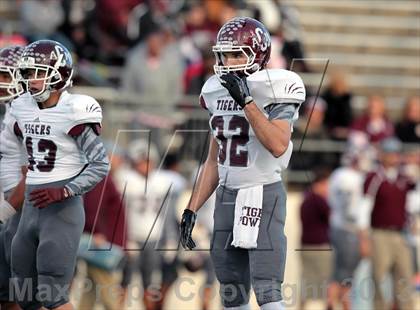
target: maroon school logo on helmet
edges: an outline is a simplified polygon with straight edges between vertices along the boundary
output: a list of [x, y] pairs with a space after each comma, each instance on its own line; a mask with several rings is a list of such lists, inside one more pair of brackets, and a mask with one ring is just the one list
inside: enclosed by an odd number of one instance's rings
[[[265, 68], [270, 58], [271, 48], [271, 41], [269, 32], [262, 23], [254, 19], [247, 17], [238, 17], [226, 22], [218, 32], [216, 44], [213, 48], [213, 52], [215, 53], [217, 62], [214, 67], [215, 73], [219, 76], [224, 73], [234, 71], [241, 71], [248, 75]], [[239, 52], [237, 51], [243, 52], [247, 58], [247, 63], [242, 65], [233, 65], [229, 66], [224, 64], [222, 54], [225, 52]]]
[[18, 96], [23, 93], [23, 87], [17, 82], [16, 76], [17, 66], [22, 54], [24, 47], [18, 46], [11, 46], [1, 49], [0, 50], [0, 73], [3, 77], [0, 83], [0, 102], [7, 102], [14, 99]]
[[31, 80], [44, 80], [44, 88], [38, 92], [31, 94], [35, 97], [42, 94], [45, 90], [52, 91], [60, 91], [72, 85], [73, 65], [72, 58], [67, 48], [58, 42], [50, 40], [39, 40], [30, 44], [25, 48], [19, 65], [19, 69], [23, 78], [23, 81], [27, 83]]

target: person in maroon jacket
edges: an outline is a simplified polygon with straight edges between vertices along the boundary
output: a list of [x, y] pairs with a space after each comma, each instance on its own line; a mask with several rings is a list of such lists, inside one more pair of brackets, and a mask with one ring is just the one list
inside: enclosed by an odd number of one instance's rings
[[[84, 233], [89, 233], [93, 234], [93, 243], [98, 246], [109, 243], [125, 248], [126, 244], [125, 207], [122, 200], [122, 196], [113, 178], [113, 172], [117, 168], [119, 160], [119, 155], [115, 153], [110, 156], [112, 168], [110, 174], [88, 193], [84, 195], [85, 218], [86, 218]], [[104, 270], [88, 264], [87, 267], [87, 277], [94, 286], [90, 291], [84, 291], [79, 304], [79, 309], [93, 309], [96, 301], [100, 301], [108, 310], [120, 309], [122, 301], [115, 297], [115, 292], [109, 293], [111, 287], [118, 287], [118, 278], [114, 272]], [[123, 297], [125, 284], [121, 282], [121, 294], [118, 295]], [[98, 290], [97, 286], [102, 286], [103, 289]], [[94, 296], [98, 292], [100, 296]]]
[[368, 135], [369, 139], [372, 143], [377, 143], [389, 137], [393, 136], [394, 132], [394, 126], [392, 122], [387, 118], [384, 99], [379, 96], [375, 95], [369, 97], [367, 107], [365, 113], [354, 121], [351, 126], [351, 130], [362, 131]]
[[326, 300], [327, 294], [327, 289], [331, 274], [332, 268], [332, 252], [330, 247], [329, 230], [329, 226], [330, 208], [327, 201], [328, 190], [329, 170], [322, 168], [315, 172], [315, 178], [310, 188], [305, 194], [304, 200], [301, 205], [300, 214], [302, 226], [301, 247], [302, 272], [301, 281], [302, 288], [301, 291], [301, 308], [304, 309], [306, 301], [310, 299], [318, 299]]
[[387, 305], [386, 298], [381, 287], [388, 273], [393, 276], [394, 302], [399, 310], [413, 309], [413, 290], [411, 284], [411, 280], [413, 276], [412, 254], [407, 241], [405, 232], [407, 223], [406, 201], [408, 192], [416, 187], [414, 183], [400, 172], [402, 144], [398, 139], [392, 137], [384, 140], [380, 143], [380, 164], [376, 171], [369, 173], [364, 181], [365, 209], [365, 219], [358, 219], [363, 230], [362, 237], [369, 238], [368, 228], [370, 228], [371, 253], [374, 287], [375, 285], [374, 304], [374, 309], [391, 309], [393, 305]]

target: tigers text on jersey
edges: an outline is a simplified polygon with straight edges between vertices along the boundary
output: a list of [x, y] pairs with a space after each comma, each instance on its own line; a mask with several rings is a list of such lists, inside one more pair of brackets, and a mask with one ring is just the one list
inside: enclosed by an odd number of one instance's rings
[[27, 157], [26, 152], [22, 145], [22, 141], [14, 134], [14, 125], [16, 121], [10, 113], [10, 106], [6, 103], [6, 111], [3, 122], [0, 125], [0, 182], [2, 185], [2, 190], [5, 192], [15, 187], [19, 182], [22, 176], [21, 171], [21, 166], [26, 166], [27, 162]]
[[71, 178], [79, 174], [87, 163], [85, 155], [78, 147], [74, 138], [68, 134], [71, 129], [79, 124], [101, 123], [102, 119], [102, 113], [101, 108], [97, 101], [90, 96], [71, 94], [67, 92], [63, 92], [60, 97], [58, 103], [53, 107], [42, 109], [39, 108], [37, 102], [27, 93], [16, 99], [13, 103], [11, 111], [12, 115], [16, 118], [18, 127], [14, 131], [22, 135], [28, 156], [28, 171], [26, 181], [27, 184], [43, 184]]
[[[268, 184], [281, 180], [281, 171], [287, 168], [293, 148], [291, 141], [286, 151], [279, 159], [274, 157], [259, 141], [246, 118], [243, 110], [232, 98], [228, 92], [221, 84], [216, 76], [212, 76], [206, 82], [202, 89], [200, 103], [211, 113], [210, 128], [219, 145], [218, 165], [219, 183], [229, 188], [245, 188], [260, 184]], [[300, 105], [305, 99], [305, 88], [300, 77], [293, 72], [280, 69], [270, 69], [257, 72], [247, 77], [247, 83], [252, 97], [259, 108], [268, 119], [268, 114], [265, 109], [268, 105], [279, 103]], [[298, 109], [295, 110], [294, 120], [298, 119]]]

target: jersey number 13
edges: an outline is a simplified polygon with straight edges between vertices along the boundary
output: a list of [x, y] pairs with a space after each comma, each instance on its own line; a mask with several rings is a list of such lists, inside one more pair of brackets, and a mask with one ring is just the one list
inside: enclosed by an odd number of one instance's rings
[[28, 163], [29, 161], [28, 169], [34, 172], [35, 167], [41, 172], [50, 172], [54, 168], [56, 156], [57, 148], [56, 144], [53, 141], [45, 139], [40, 139], [37, 144], [37, 151], [40, 153], [45, 153], [44, 160], [42, 161], [36, 161], [33, 154], [33, 142], [31, 137], [26, 137], [25, 143], [28, 155]]

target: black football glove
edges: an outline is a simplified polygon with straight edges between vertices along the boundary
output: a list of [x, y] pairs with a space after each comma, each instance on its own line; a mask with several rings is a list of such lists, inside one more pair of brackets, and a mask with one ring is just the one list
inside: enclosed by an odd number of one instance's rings
[[182, 216], [180, 229], [181, 231], [181, 243], [184, 249], [188, 249], [191, 250], [196, 247], [196, 245], [191, 236], [192, 235], [192, 231], [194, 227], [197, 215], [196, 214], [196, 213], [191, 210], [187, 209], [185, 209]]
[[243, 108], [247, 104], [253, 101], [253, 99], [250, 94], [247, 84], [245, 75], [242, 79], [238, 75], [231, 73], [227, 73], [220, 76], [222, 86], [226, 88], [231, 96], [236, 102], [238, 104]]

